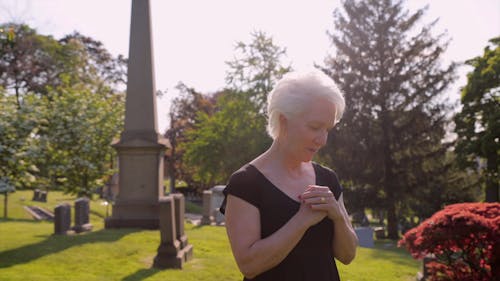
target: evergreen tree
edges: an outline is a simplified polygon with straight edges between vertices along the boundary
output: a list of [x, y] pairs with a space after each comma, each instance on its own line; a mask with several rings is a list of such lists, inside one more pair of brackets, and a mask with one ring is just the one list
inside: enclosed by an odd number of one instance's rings
[[419, 28], [418, 24], [426, 8], [411, 13], [403, 8], [403, 1], [383, 0], [355, 1], [342, 1], [342, 9], [334, 12], [335, 31], [329, 34], [336, 51], [334, 56], [326, 59], [324, 69], [339, 85], [345, 94], [347, 107], [343, 119], [331, 135], [323, 155], [337, 170], [342, 178], [347, 180], [348, 186], [367, 189], [366, 195], [372, 196], [365, 207], [383, 208], [387, 212], [388, 236], [392, 239], [398, 239], [398, 212], [405, 209], [411, 194], [424, 186], [430, 186], [447, 167], [440, 163], [448, 145], [442, 143], [449, 107], [441, 95], [454, 78], [455, 64], [442, 68], [439, 60], [447, 45], [443, 40], [444, 34], [434, 36], [430, 33], [436, 21]]

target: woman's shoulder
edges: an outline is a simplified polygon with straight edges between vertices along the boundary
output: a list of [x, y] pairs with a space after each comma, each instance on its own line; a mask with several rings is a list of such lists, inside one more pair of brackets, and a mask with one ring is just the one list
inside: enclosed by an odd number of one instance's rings
[[319, 163], [313, 162], [313, 164], [315, 168], [317, 176], [323, 181], [329, 182], [328, 183], [328, 185], [334, 193], [336, 198], [338, 199], [343, 190], [336, 172], [332, 169]]
[[314, 167], [316, 171], [323, 175], [334, 177], [338, 180], [337, 173], [331, 168], [324, 165], [320, 164], [316, 162], [312, 162]]
[[230, 178], [229, 179], [229, 183], [234, 182], [232, 183], [237, 183], [246, 182], [251, 179], [255, 177], [255, 169], [252, 164], [248, 163], [247, 163], [231, 174]]

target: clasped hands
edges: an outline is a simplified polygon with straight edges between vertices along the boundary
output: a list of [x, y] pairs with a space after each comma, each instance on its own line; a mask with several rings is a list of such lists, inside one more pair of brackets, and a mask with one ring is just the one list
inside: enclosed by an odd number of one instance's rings
[[301, 202], [301, 207], [306, 207], [315, 212], [323, 212], [329, 218], [334, 222], [339, 220], [343, 218], [339, 202], [335, 199], [334, 195], [328, 187], [324, 186], [313, 185], [309, 185], [307, 189], [298, 197]]

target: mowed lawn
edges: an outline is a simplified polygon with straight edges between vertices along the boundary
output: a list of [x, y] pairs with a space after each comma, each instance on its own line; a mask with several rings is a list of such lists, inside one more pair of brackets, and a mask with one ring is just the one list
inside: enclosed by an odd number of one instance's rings
[[[224, 226], [195, 226], [186, 222], [186, 231], [189, 241], [194, 247], [194, 259], [184, 265], [183, 270], [160, 270], [152, 268], [152, 264], [160, 238], [159, 231], [128, 229], [105, 230], [103, 221], [106, 215], [106, 206], [98, 199], [91, 202], [91, 222], [95, 228], [89, 233], [67, 236], [53, 236], [54, 226], [52, 222], [36, 222], [22, 207], [26, 205], [37, 205], [52, 211], [58, 203], [67, 202], [73, 205], [75, 198], [58, 192], [49, 192], [47, 203], [35, 202], [31, 201], [33, 191], [18, 191], [9, 195], [9, 219], [3, 219], [3, 195], [0, 200], [0, 280], [81, 280], [85, 281], [100, 280], [117, 280], [132, 281], [137, 280], [206, 281], [242, 280], [242, 276], [239, 272], [231, 254]], [[416, 272], [420, 270], [420, 262], [413, 260], [408, 253], [395, 247], [395, 243], [390, 241], [376, 241], [376, 249], [359, 248], [355, 261], [346, 267], [338, 263], [342, 280], [361, 281], [415, 280]]]

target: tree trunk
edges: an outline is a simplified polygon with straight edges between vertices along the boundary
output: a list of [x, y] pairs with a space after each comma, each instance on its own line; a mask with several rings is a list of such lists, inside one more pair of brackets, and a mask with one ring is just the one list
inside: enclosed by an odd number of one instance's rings
[[4, 218], [7, 219], [8, 215], [8, 210], [7, 206], [8, 202], [8, 192], [5, 192], [4, 195]]
[[393, 199], [391, 195], [387, 202], [388, 203], [387, 212], [387, 217], [388, 225], [387, 223], [388, 230], [387, 234], [389, 239], [396, 240], [399, 238], [398, 233], [398, 226], [395, 202], [394, 197]]
[[499, 171], [497, 171], [498, 167], [497, 162], [497, 156], [493, 154], [492, 154], [488, 157], [487, 162], [487, 172], [488, 174], [486, 178], [486, 187], [485, 191], [486, 195], [485, 201], [488, 202], [499, 202], [499, 185], [498, 178], [494, 176], [493, 175]]

